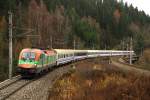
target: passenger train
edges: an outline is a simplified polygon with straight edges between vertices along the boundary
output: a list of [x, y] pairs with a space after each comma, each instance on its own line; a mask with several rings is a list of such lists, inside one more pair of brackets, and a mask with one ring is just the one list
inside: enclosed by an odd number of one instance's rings
[[64, 49], [60, 49], [46, 50], [30, 48], [25, 48], [20, 52], [18, 64], [18, 70], [21, 75], [33, 75], [38, 74], [46, 70], [48, 70], [55, 66], [61, 65], [74, 61], [82, 60], [83, 59], [96, 57], [103, 56], [115, 56], [128, 55], [132, 53], [133, 55], [134, 51], [126, 51], [108, 50], [80, 50]]

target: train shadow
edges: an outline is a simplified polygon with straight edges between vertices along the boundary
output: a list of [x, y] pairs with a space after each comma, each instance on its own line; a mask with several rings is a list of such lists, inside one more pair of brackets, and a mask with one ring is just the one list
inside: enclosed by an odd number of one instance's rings
[[63, 68], [64, 67], [65, 68], [67, 66], [73, 66], [74, 63], [78, 61], [73, 61], [75, 62], [69, 62], [64, 64], [58, 65], [56, 65], [46, 70], [43, 70], [43, 71], [39, 73], [33, 74], [25, 73], [27, 74], [21, 74], [22, 78], [22, 79], [29, 80], [38, 79], [45, 76], [46, 75], [54, 71], [55, 70], [57, 70], [59, 68]]
[[27, 80], [31, 80], [35, 79], [35, 80], [45, 76], [55, 70], [60, 67], [63, 67], [65, 65], [61, 65], [57, 66], [52, 66], [54, 67], [47, 69], [49, 70], [43, 70], [42, 72], [33, 74], [28, 74], [30, 73], [26, 74], [21, 74], [21, 79]]

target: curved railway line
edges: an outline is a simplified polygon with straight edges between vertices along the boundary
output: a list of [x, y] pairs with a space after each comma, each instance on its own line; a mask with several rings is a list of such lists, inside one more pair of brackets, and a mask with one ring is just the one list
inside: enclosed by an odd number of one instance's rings
[[[51, 71], [45, 75], [37, 79], [35, 79], [35, 78], [31, 80], [23, 79], [17, 76], [17, 78], [13, 78], [13, 82], [12, 80], [5, 81], [1, 83], [0, 84], [0, 100], [6, 100], [4, 99], [11, 100], [28, 100], [26, 99], [35, 100], [33, 99], [40, 100], [47, 100], [47, 97], [48, 99], [46, 92], [47, 94], [47, 91], [51, 90], [51, 89], [53, 85], [63, 74], [68, 72], [68, 71], [72, 69], [72, 68], [71, 64], [68, 64], [62, 67], [59, 67]], [[5, 82], [5, 86], [4, 84]]]
[[57, 79], [58, 79], [64, 74], [71, 70], [72, 70], [72, 68], [70, 64], [63, 66], [55, 69], [44, 75], [41, 75], [43, 76], [39, 78], [35, 78], [35, 80], [30, 80], [32, 81], [26, 84], [20, 88], [18, 87], [19, 90], [13, 91], [15, 92], [5, 97], [4, 99], [9, 100], [17, 100], [15, 99], [20, 100], [47, 100], [47, 96], [48, 96], [47, 94], [50, 86], [51, 88], [52, 84], [54, 84]]
[[[36, 81], [37, 83], [39, 82], [43, 80], [43, 79], [50, 80], [52, 83], [52, 84], [64, 74], [62, 73], [65, 73], [70, 69], [68, 68], [61, 67], [55, 70], [53, 70], [46, 74], [42, 75], [39, 75], [42, 77], [35, 77], [32, 79], [25, 79], [20, 76], [21, 75], [12, 78], [0, 83], [0, 100], [7, 100], [5, 99], [11, 100], [10, 98], [14, 97], [16, 94], [21, 93], [22, 96], [22, 92], [19, 92], [27, 88], [28, 87], [34, 87], [33, 84], [35, 85]], [[40, 88], [42, 87], [40, 86], [39, 86]], [[49, 76], [49, 79], [48, 78]]]
[[[112, 56], [129, 55], [130, 53], [130, 51], [101, 51], [89, 50], [85, 51], [79, 50], [73, 51], [75, 50], [57, 50], [56, 49], [57, 53], [50, 51], [44, 51], [37, 49], [34, 50], [37, 51], [38, 59], [34, 58], [37, 57], [35, 52], [31, 52], [31, 49], [29, 49], [29, 51], [22, 54], [21, 52], [20, 60], [18, 66], [20, 66], [18, 69], [20, 68], [21, 74], [23, 77], [24, 75], [27, 76], [23, 73], [39, 73], [40, 75], [43, 70], [45, 72], [47, 68], [54, 66], [54, 65], [59, 66], [67, 64], [75, 60], [77, 61], [88, 58], [94, 58], [100, 56]], [[12, 97], [20, 91], [25, 89], [25, 88], [29, 86], [28, 83], [31, 86], [32, 83], [34, 83], [31, 88], [39, 81], [42, 81], [42, 78], [35, 79], [35, 78], [30, 80], [21, 78], [21, 76], [17, 76], [15, 77], [7, 80], [1, 83], [0, 84], [0, 100], [3, 100], [8, 99]], [[70, 68], [64, 68], [58, 67], [58, 71], [50, 72], [48, 76], [49, 76], [49, 83], [53, 84], [56, 80], [60, 78], [63, 74], [67, 72]], [[39, 92], [43, 87], [38, 85], [37, 86], [35, 89], [38, 89], [39, 87], [42, 88], [36, 91]], [[54, 55], [55, 54], [54, 58], [52, 55]], [[49, 56], [48, 53], [45, 52], [49, 52]], [[27, 70], [29, 68], [31, 69], [29, 70]], [[45, 86], [45, 90], [47, 90], [46, 88]], [[35, 81], [36, 79], [36, 82], [32, 82]], [[38, 93], [36, 96], [39, 95]], [[17, 97], [20, 96], [19, 94]], [[36, 94], [35, 91], [34, 94]], [[45, 94], [44, 92], [43, 95]], [[133, 52], [132, 50], [131, 52]], [[44, 55], [45, 53], [45, 57]], [[49, 61], [50, 59], [50, 63]], [[25, 68], [27, 67], [27, 69]], [[29, 93], [28, 95], [30, 95]], [[51, 59], [52, 58], [54, 59]], [[45, 82], [45, 79], [44, 80]]]

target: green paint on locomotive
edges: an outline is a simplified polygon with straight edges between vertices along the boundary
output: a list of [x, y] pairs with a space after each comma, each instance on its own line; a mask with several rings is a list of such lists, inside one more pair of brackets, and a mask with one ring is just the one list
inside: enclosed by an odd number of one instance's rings
[[38, 64], [39, 62], [38, 61], [28, 60], [19, 60], [19, 64]]
[[39, 65], [46, 64], [50, 64], [56, 62], [56, 55], [52, 56], [47, 56], [43, 54], [42, 54], [40, 58], [39, 59]]

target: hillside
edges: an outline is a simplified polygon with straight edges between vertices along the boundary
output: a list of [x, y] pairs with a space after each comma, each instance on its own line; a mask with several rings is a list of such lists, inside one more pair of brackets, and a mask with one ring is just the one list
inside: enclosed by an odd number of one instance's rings
[[144, 48], [150, 46], [149, 36], [150, 28], [150, 16], [146, 15], [144, 11], [140, 11], [136, 8], [131, 5], [125, 4], [116, 0], [56, 0], [1, 0], [0, 3], [0, 63], [1, 61], [0, 68], [1, 78], [3, 79], [7, 77], [6, 73], [8, 73], [8, 23], [8, 10], [11, 10], [13, 13], [13, 52], [14, 74], [15, 72], [15, 68], [17, 64], [18, 55], [21, 49], [26, 47], [30, 47], [45, 48], [51, 47], [51, 40], [52, 42], [52, 48], [73, 48], [74, 40], [76, 43], [75, 49], [128, 49], [129, 44], [131, 36], [133, 39], [133, 47], [136, 53], [140, 54]]
[[138, 62], [137, 63], [138, 65], [144, 68], [149, 69], [150, 69], [150, 49], [148, 48], [146, 49], [145, 49], [141, 57], [140, 57]]
[[95, 59], [97, 60], [87, 60], [82, 63], [79, 65], [75, 64], [76, 68], [74, 71], [70, 71], [69, 73], [63, 75], [60, 79], [55, 82], [52, 88], [50, 88], [49, 93], [49, 100], [65, 99], [66, 100], [138, 100], [136, 99], [148, 100], [150, 97], [149, 90], [150, 92], [150, 85], [149, 87], [150, 82], [150, 78], [149, 76], [145, 76], [137, 75], [140, 73], [136, 73], [133, 71], [125, 71], [124, 68], [119, 68], [113, 65], [109, 64], [105, 64], [101, 63], [99, 59]]

